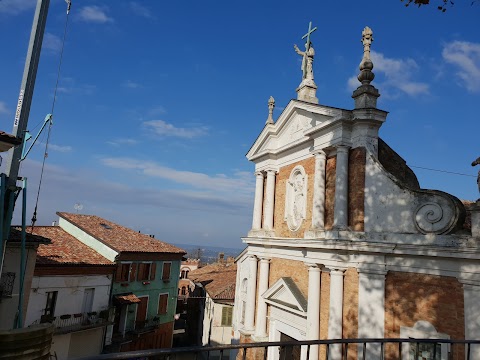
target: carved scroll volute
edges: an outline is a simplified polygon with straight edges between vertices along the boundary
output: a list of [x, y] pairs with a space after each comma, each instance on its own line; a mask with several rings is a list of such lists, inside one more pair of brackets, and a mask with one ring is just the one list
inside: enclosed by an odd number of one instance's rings
[[440, 191], [426, 190], [422, 190], [423, 193], [417, 198], [419, 204], [414, 213], [414, 222], [418, 231], [424, 234], [448, 234], [453, 232], [457, 229], [461, 227], [465, 218], [465, 210], [463, 205], [458, 199], [451, 195]]

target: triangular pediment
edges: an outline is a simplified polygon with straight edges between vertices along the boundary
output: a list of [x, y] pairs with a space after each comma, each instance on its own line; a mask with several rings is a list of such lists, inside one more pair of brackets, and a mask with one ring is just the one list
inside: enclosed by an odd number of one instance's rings
[[265, 302], [273, 306], [301, 315], [306, 315], [307, 307], [307, 301], [292, 279], [289, 277], [283, 277], [274, 283], [262, 296], [264, 298]]
[[305, 134], [310, 130], [319, 126], [323, 123], [327, 123], [339, 117], [343, 114], [342, 110], [304, 102], [295, 100], [291, 100], [280, 116], [274, 124], [266, 124], [261, 133], [249, 151], [246, 156], [250, 161], [267, 154], [276, 154], [309, 140], [309, 136]]

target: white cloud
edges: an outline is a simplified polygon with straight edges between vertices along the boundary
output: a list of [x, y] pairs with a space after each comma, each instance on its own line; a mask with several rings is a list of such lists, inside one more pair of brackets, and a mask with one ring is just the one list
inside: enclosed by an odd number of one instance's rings
[[49, 50], [53, 52], [58, 53], [61, 51], [62, 42], [60, 38], [57, 36], [53, 34], [47, 32], [44, 36], [43, 41], [42, 48]]
[[48, 150], [53, 150], [53, 151], [65, 153], [73, 151], [71, 146], [64, 146], [53, 144], [49, 144], [48, 146]]
[[9, 114], [10, 112], [7, 107], [5, 102], [1, 101], [0, 102], [0, 114]]
[[163, 166], [154, 162], [130, 158], [115, 158], [111, 157], [101, 159], [102, 163], [106, 166], [118, 169], [128, 170], [126, 171], [136, 170], [143, 175], [165, 179], [177, 183], [191, 186], [199, 189], [217, 192], [236, 193], [250, 193], [254, 187], [251, 173], [245, 172], [236, 172], [232, 178], [224, 174], [208, 175], [208, 174], [179, 170]]
[[147, 8], [140, 4], [136, 2], [130, 2], [130, 7], [134, 14], [138, 15], [139, 16], [151, 19], [154, 18], [154, 17], [151, 11]]
[[113, 18], [107, 16], [107, 15], [103, 9], [98, 6], [97, 6], [91, 5], [93, 6], [86, 6], [81, 9], [79, 13], [79, 19], [80, 19], [87, 22], [100, 23], [106, 23], [113, 22]]
[[[372, 51], [371, 56], [374, 67], [373, 72], [377, 75], [383, 75], [383, 81], [378, 82], [378, 78], [373, 81], [377, 81], [377, 86], [390, 97], [395, 97], [399, 95], [399, 93], [404, 93], [411, 96], [415, 96], [429, 93], [429, 84], [412, 80], [413, 75], [417, 71], [419, 67], [415, 60], [409, 58], [403, 59], [388, 58], [383, 54], [378, 52]], [[352, 90], [358, 87], [360, 83], [355, 75], [348, 79], [348, 88]]]
[[165, 108], [162, 106], [156, 106], [148, 111], [148, 115], [151, 117], [161, 115], [166, 113], [167, 112]]
[[204, 127], [179, 128], [162, 120], [151, 120], [143, 123], [143, 125], [149, 129], [153, 130], [157, 135], [164, 136], [170, 136], [184, 138], [192, 138], [206, 135], [208, 128]]
[[130, 146], [135, 145], [139, 142], [137, 140], [128, 138], [119, 138], [113, 140], [107, 141], [107, 144], [115, 146], [124, 146], [122, 145]]
[[134, 89], [141, 88], [142, 86], [141, 84], [133, 82], [134, 81], [128, 80], [121, 85], [124, 87]]
[[460, 84], [472, 92], [476, 92], [480, 91], [480, 43], [474, 43], [463, 41], [454, 41], [445, 45], [442, 52], [442, 55], [445, 61], [454, 65], [457, 69], [457, 75]]
[[23, 12], [34, 8], [36, 4], [36, 0], [0, 0], [0, 13], [3, 13], [11, 15], [15, 15], [19, 14]]

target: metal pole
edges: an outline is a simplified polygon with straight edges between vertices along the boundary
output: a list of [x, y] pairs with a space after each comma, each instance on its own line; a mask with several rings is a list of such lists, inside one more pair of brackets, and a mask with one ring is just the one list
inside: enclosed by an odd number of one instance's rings
[[15, 328], [23, 328], [23, 306], [24, 292], [24, 288], [26, 257], [26, 209], [27, 203], [26, 199], [27, 191], [27, 178], [23, 178], [22, 201], [22, 218], [21, 241], [21, 254], [20, 269], [19, 294], [18, 313], [17, 322]]

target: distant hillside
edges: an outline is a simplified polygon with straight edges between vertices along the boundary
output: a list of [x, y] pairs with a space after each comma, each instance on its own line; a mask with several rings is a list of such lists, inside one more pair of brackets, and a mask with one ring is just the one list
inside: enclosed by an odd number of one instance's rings
[[243, 249], [231, 248], [219, 247], [194, 244], [173, 244], [187, 251], [187, 257], [192, 258], [197, 258], [200, 253], [200, 258], [203, 264], [215, 262], [218, 258], [218, 254], [223, 252], [225, 260], [228, 256], [237, 257]]

